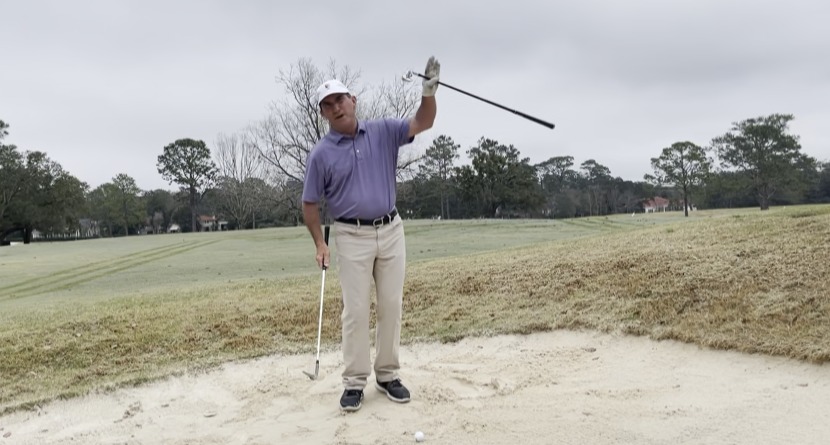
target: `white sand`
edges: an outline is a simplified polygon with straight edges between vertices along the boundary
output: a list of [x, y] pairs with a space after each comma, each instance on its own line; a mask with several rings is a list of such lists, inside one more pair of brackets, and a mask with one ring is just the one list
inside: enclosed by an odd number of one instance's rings
[[425, 443], [462, 444], [823, 444], [830, 443], [830, 367], [812, 365], [784, 359], [708, 350], [674, 342], [656, 342], [641, 338], [558, 331], [539, 335], [468, 339], [452, 345], [427, 344], [402, 347], [403, 379], [414, 395], [410, 404], [394, 404], [370, 385], [360, 411], [346, 414], [339, 412], [341, 357], [337, 351], [321, 355], [320, 380], [310, 381], [301, 371], [313, 371], [314, 355], [274, 357], [228, 365], [206, 374], [173, 378], [140, 387], [49, 404], [40, 410], [14, 413], [0, 418], [0, 444], [378, 444], [413, 443], [416, 430], [425, 432]]

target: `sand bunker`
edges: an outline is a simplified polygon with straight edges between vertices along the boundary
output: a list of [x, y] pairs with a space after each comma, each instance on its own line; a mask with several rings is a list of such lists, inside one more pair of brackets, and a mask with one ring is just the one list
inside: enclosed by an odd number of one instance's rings
[[48, 404], [37, 411], [18, 412], [0, 418], [0, 444], [382, 444], [415, 443], [414, 432], [424, 431], [426, 444], [686, 444], [827, 443], [830, 432], [830, 367], [807, 364], [786, 359], [701, 349], [693, 345], [587, 332], [558, 331], [531, 335], [466, 339], [456, 344], [419, 344], [402, 347], [402, 377], [414, 397], [409, 404], [395, 404], [369, 385], [361, 411], [345, 414], [339, 411], [342, 362], [339, 350], [321, 354], [320, 379], [311, 382], [301, 371], [313, 371], [314, 355], [277, 356], [226, 365], [208, 373], [177, 377], [139, 387]]

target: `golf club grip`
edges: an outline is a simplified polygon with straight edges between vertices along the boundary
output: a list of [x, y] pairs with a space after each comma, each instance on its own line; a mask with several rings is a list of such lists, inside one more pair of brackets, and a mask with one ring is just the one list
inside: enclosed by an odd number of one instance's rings
[[[329, 224], [324, 227], [324, 241], [327, 246], [329, 242], [330, 227]], [[327, 267], [324, 263], [322, 266], [322, 270], [324, 271], [328, 268]]]
[[545, 121], [526, 114], [515, 110], [506, 109], [509, 111], [513, 112], [513, 113], [546, 127], [552, 129], [554, 128], [554, 124]]
[[439, 84], [456, 91], [469, 96], [477, 99], [489, 104], [510, 112], [530, 120], [534, 122], [549, 128], [552, 129], [554, 128], [554, 124], [545, 121], [526, 114], [524, 113], [499, 104], [459, 89], [455, 87], [446, 84], [439, 81]]
[[[483, 98], [455, 87], [439, 81], [438, 84], [446, 87], [484, 102], [510, 112], [527, 119], [551, 129], [555, 128], [554, 124], [548, 122], [502, 105]], [[425, 75], [418, 73], [414, 73], [418, 76], [425, 79], [429, 79]]]

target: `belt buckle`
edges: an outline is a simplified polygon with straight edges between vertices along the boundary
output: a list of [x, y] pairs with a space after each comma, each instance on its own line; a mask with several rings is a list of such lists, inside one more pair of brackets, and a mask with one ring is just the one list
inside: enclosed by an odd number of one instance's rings
[[374, 228], [378, 228], [384, 225], [383, 216], [382, 217], [376, 218], [373, 220], [372, 224]]

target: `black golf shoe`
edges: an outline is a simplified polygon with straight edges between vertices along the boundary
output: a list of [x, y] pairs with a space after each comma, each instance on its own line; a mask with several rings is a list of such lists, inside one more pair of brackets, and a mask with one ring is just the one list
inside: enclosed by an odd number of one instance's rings
[[410, 394], [407, 388], [401, 383], [400, 379], [396, 379], [389, 382], [376, 382], [376, 388], [387, 395], [390, 400], [400, 403], [405, 403], [410, 401]]
[[356, 389], [346, 389], [343, 393], [340, 400], [340, 404], [341, 410], [346, 411], [356, 411], [361, 408], [361, 404], [363, 397], [363, 391]]

